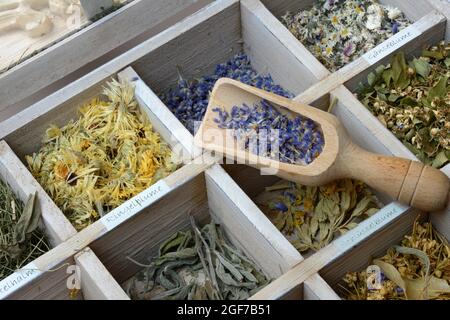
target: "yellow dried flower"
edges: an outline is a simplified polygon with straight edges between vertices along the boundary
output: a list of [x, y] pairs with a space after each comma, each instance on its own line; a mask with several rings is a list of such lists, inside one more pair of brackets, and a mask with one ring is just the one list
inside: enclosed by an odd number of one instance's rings
[[80, 108], [80, 117], [76, 120], [72, 120], [62, 128], [51, 126], [47, 129], [39, 152], [26, 157], [31, 172], [78, 230], [81, 230], [124, 202], [174, 171], [178, 167], [172, 160], [172, 153], [169, 147], [153, 129], [146, 116], [140, 110], [134, 96], [134, 88], [130, 85], [112, 80], [103, 91], [104, 97], [95, 99]]

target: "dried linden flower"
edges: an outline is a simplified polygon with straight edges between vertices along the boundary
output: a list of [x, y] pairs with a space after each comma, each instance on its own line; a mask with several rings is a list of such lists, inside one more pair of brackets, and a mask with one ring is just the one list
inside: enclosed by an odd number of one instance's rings
[[385, 256], [374, 260], [373, 264], [380, 268], [381, 273], [376, 285], [369, 279], [366, 271], [346, 273], [340, 286], [343, 291], [343, 297], [350, 300], [450, 300], [450, 246], [447, 240], [432, 227], [431, 223], [422, 223], [416, 221], [411, 235], [405, 236], [400, 246], [391, 247]]
[[422, 56], [406, 61], [403, 53], [394, 55], [389, 65], [377, 67], [375, 71], [369, 74], [367, 84], [359, 86], [357, 96], [369, 110], [421, 161], [436, 168], [440, 168], [446, 165], [450, 160], [450, 45], [443, 42], [438, 45], [423, 51]]
[[120, 83], [114, 80], [104, 90], [105, 99], [95, 99], [80, 109], [80, 117], [76, 120], [71, 120], [65, 127], [50, 126], [47, 130], [40, 150], [32, 155], [26, 157], [31, 172], [77, 229], [81, 230], [124, 202], [136, 195], [175, 170], [177, 166], [172, 158], [172, 153], [168, 145], [161, 139], [160, 135], [152, 130], [152, 126], [145, 115], [141, 112], [134, 97], [134, 88], [128, 84]]

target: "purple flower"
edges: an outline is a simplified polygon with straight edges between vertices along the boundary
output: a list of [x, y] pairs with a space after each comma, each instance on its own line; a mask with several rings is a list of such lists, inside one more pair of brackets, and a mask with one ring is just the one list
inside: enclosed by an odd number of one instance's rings
[[278, 210], [282, 212], [286, 212], [288, 211], [288, 207], [283, 203], [282, 202], [278, 202], [273, 205], [273, 209], [274, 209]]
[[398, 23], [394, 21], [392, 24], [392, 31], [394, 34], [398, 32], [398, 27], [399, 27]]
[[353, 53], [353, 45], [350, 41], [345, 48], [344, 47], [343, 54], [348, 57]]
[[252, 69], [249, 58], [243, 53], [239, 53], [228, 62], [217, 65], [214, 74], [205, 76], [197, 80], [189, 82], [181, 78], [176, 87], [159, 96], [161, 99], [190, 132], [194, 134], [194, 127], [195, 121], [202, 121], [209, 101], [209, 95], [217, 80], [222, 77], [228, 77], [259, 88], [263, 88], [268, 91], [287, 97], [292, 98], [293, 94], [276, 85], [270, 75], [259, 75], [256, 71]]

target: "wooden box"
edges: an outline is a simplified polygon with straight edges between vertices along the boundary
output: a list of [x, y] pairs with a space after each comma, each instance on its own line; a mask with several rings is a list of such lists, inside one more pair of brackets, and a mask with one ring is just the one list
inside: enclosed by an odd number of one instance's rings
[[[13, 31], [12, 35], [0, 36], [2, 42], [9, 45], [2, 53], [0, 69], [0, 121], [4, 120], [84, 74], [101, 64], [106, 59], [110, 59], [166, 28], [211, 2], [211, 0], [133, 0], [114, 12], [93, 23], [87, 21], [84, 15], [79, 16], [82, 10], [78, 9], [73, 13], [62, 18], [56, 15], [54, 28], [48, 35], [35, 39], [24, 37], [24, 33], [20, 31]], [[70, 24], [79, 20], [79, 24]]]
[[[1, 123], [0, 134], [1, 145], [23, 174], [17, 178], [0, 167], [0, 174], [18, 190], [39, 190], [41, 204], [51, 207], [60, 224], [66, 226], [46, 258], [39, 258], [36, 263], [43, 272], [72, 260], [81, 270], [81, 286], [84, 299], [129, 299], [122, 287], [140, 268], [127, 260], [127, 256], [141, 262], [154, 255], [162, 241], [175, 232], [189, 228], [189, 214], [194, 215], [199, 222], [207, 222], [212, 218], [224, 227], [230, 240], [246, 253], [256, 264], [275, 280], [251, 299], [339, 299], [335, 285], [346, 272], [364, 268], [372, 254], [380, 254], [406, 234], [420, 212], [396, 202], [380, 193], [376, 193], [385, 206], [380, 211], [317, 252], [302, 256], [276, 228], [252, 200], [265, 188], [276, 182], [279, 178], [260, 175], [259, 171], [240, 165], [220, 165], [193, 145], [193, 137], [159, 98], [160, 94], [175, 86], [180, 74], [188, 80], [212, 73], [217, 64], [225, 62], [242, 50], [248, 55], [255, 70], [263, 74], [270, 73], [276, 82], [296, 95], [295, 99], [327, 111], [331, 101], [338, 101], [331, 110], [341, 121], [354, 141], [370, 151], [414, 159], [413, 155], [355, 98], [352, 92], [377, 65], [387, 62], [393, 53], [401, 50], [409, 54], [418, 54], [422, 48], [448, 37], [446, 8], [439, 0], [423, 1], [381, 1], [387, 4], [398, 6], [413, 22], [411, 35], [391, 49], [377, 53], [377, 59], [370, 61], [360, 58], [332, 74], [277, 20], [286, 10], [297, 10], [311, 5], [312, 1], [278, 0], [218, 0], [180, 22], [150, 38]], [[149, 117], [155, 128], [173, 149], [183, 154], [181, 167], [157, 186], [159, 191], [141, 206], [132, 208], [134, 198], [111, 212], [103, 219], [76, 233], [60, 211], [33, 178], [22, 162], [25, 155], [35, 151], [46, 128], [51, 124], [62, 125], [75, 116], [78, 106], [99, 94], [102, 87], [112, 76], [134, 82], [138, 102]], [[450, 208], [442, 212], [429, 214], [435, 227], [449, 239]], [[25, 292], [40, 291], [31, 281], [7, 298], [30, 298]], [[60, 270], [57, 298], [67, 298], [66, 273]], [[56, 236], [58, 228], [44, 216], [47, 233]], [[37, 278], [48, 284], [58, 273], [44, 272]], [[155, 185], [136, 197], [155, 193]], [[378, 51], [388, 44], [388, 40], [372, 51]], [[449, 166], [441, 169], [449, 175]]]

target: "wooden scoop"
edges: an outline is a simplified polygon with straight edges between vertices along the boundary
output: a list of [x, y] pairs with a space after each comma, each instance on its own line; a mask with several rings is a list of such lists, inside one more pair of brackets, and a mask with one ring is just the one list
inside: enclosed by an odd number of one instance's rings
[[[447, 204], [450, 186], [450, 180], [443, 172], [419, 162], [406, 159], [386, 156], [372, 153], [365, 150], [353, 143], [344, 127], [334, 115], [309, 106], [241, 83], [227, 78], [221, 78], [216, 84], [212, 92], [204, 119], [194, 139], [196, 145], [210, 151], [215, 151], [259, 169], [278, 168], [274, 174], [284, 179], [297, 182], [306, 185], [322, 185], [334, 180], [344, 178], [351, 178], [363, 181], [371, 187], [387, 194], [394, 199], [406, 204], [425, 211], [436, 211], [444, 208]], [[219, 107], [229, 112], [233, 106], [240, 106], [245, 103], [251, 107], [263, 99], [267, 100], [282, 113], [292, 115], [299, 114], [316, 122], [320, 127], [323, 133], [325, 144], [321, 153], [310, 165], [297, 165], [280, 162], [264, 157], [260, 157], [240, 148], [236, 144], [222, 143], [228, 139], [233, 139], [231, 130], [220, 129], [214, 121], [217, 115], [212, 109]]]

